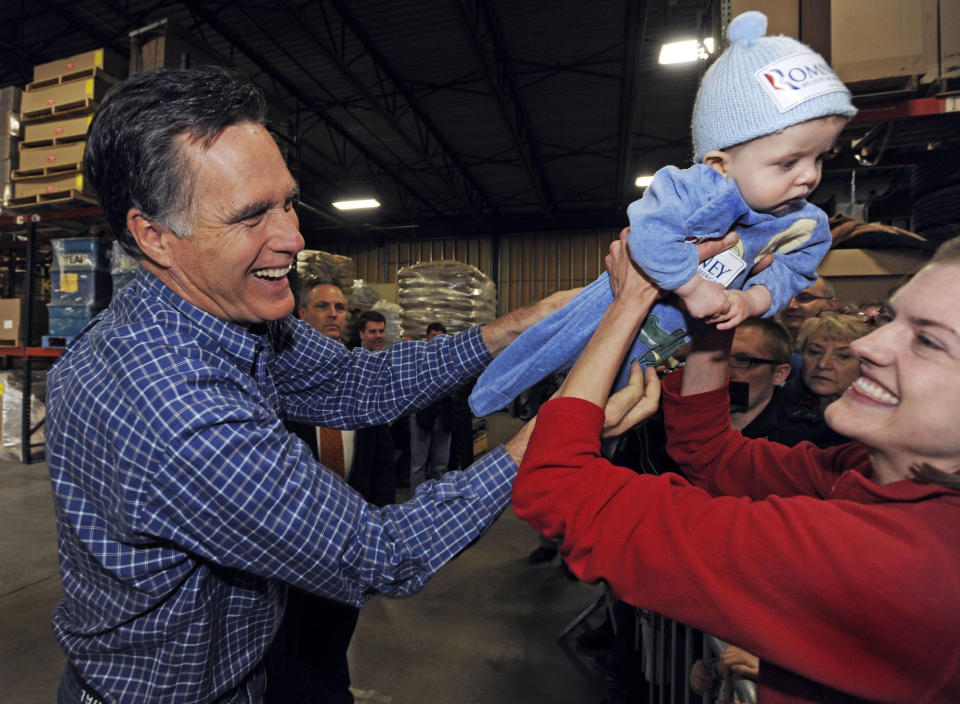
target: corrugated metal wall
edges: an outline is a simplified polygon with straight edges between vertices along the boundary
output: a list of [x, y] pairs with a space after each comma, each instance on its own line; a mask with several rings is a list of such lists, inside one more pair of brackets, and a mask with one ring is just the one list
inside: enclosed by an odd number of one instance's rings
[[497, 279], [499, 315], [538, 300], [558, 290], [585, 285], [591, 282], [605, 270], [604, 261], [609, 245], [619, 234], [614, 231], [593, 231], [577, 233], [540, 233], [502, 237], [496, 242], [491, 238], [462, 238], [326, 244], [315, 248], [350, 257], [354, 262], [356, 277], [377, 284], [396, 283], [398, 269], [422, 261], [455, 260], [472, 265]]

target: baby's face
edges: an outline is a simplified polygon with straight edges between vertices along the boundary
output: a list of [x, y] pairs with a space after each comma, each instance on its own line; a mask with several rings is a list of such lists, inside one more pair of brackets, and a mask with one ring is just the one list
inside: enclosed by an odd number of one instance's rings
[[843, 117], [831, 116], [807, 121], [787, 128], [780, 132], [762, 137], [724, 150], [726, 157], [720, 167], [716, 161], [711, 164], [709, 152], [704, 161], [725, 175], [734, 178], [746, 203], [755, 211], [777, 214], [786, 210], [796, 201], [807, 198], [820, 182], [823, 157], [833, 148], [846, 121]]

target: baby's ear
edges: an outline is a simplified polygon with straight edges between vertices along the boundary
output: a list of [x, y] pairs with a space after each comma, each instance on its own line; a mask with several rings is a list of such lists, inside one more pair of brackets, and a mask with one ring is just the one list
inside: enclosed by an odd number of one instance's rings
[[718, 150], [711, 150], [706, 153], [702, 159], [702, 163], [712, 168], [725, 177], [728, 175], [728, 167], [732, 157], [726, 152]]

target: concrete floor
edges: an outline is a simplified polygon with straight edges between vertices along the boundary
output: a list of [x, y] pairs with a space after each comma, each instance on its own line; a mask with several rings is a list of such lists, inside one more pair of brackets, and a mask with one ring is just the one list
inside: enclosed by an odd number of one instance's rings
[[[535, 533], [508, 509], [482, 539], [443, 569], [419, 595], [405, 599], [374, 598], [362, 611], [350, 654], [357, 704], [418, 704], [435, 701], [457, 704], [563, 704], [600, 702], [609, 683], [590, 666], [589, 657], [597, 653], [577, 651], [575, 637], [581, 626], [562, 641], [557, 640], [564, 627], [601, 594], [601, 588], [569, 580], [558, 567], [558, 561], [530, 567], [526, 557], [539, 544]], [[61, 593], [56, 554], [55, 525], [46, 465], [41, 462], [28, 465], [0, 461], [0, 689], [2, 700], [27, 704], [52, 703], [65, 660], [53, 637], [49, 617]], [[503, 412], [488, 417], [490, 446], [509, 437], [520, 424]], [[588, 620], [595, 625], [602, 615], [597, 611]]]

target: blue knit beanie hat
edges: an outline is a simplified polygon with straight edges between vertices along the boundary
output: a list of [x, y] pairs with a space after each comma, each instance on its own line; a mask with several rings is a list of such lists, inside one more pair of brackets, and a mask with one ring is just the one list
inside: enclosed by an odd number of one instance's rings
[[759, 11], [749, 11], [739, 15], [730, 22], [727, 32], [730, 45], [705, 73], [694, 106], [692, 124], [695, 163], [699, 163], [708, 151], [725, 148], [780, 131], [790, 126], [821, 117], [836, 115], [849, 119], [856, 113], [849, 91], [833, 72], [826, 61], [809, 47], [787, 36], [765, 36], [768, 18]]

